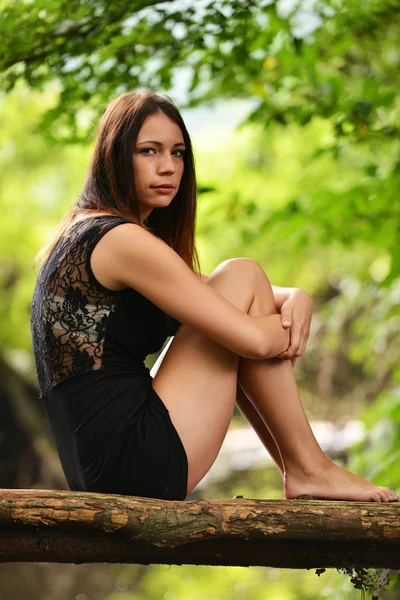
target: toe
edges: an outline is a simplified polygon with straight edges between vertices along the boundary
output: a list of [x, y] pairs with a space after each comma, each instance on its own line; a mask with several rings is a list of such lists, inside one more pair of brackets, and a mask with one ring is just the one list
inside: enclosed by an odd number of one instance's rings
[[388, 500], [389, 502], [394, 501], [395, 497], [395, 495], [393, 491], [388, 488], [386, 488], [386, 490], [389, 500]]
[[384, 488], [384, 492], [385, 500], [386, 502], [390, 502], [394, 500], [394, 495], [392, 491], [388, 488]]
[[389, 496], [388, 491], [386, 488], [380, 487], [378, 488], [378, 492], [383, 502], [388, 502], [389, 500]]
[[377, 502], [381, 502], [382, 500], [379, 492], [377, 491], [370, 493], [370, 501]]
[[388, 500], [389, 502], [396, 501], [398, 498], [394, 491], [389, 488], [384, 488], [385, 491], [388, 497]]

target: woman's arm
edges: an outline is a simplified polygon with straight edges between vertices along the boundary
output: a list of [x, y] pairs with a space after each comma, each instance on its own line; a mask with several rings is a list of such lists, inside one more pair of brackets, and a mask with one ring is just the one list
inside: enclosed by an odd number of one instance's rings
[[162, 240], [134, 223], [123, 223], [108, 231], [97, 243], [91, 255], [91, 266], [95, 275], [112, 273], [116, 288], [129, 287], [137, 291], [173, 318], [206, 336], [240, 356], [257, 360], [277, 356], [286, 350], [291, 342], [289, 332], [282, 327], [280, 315], [253, 317], [245, 313], [217, 292], [209, 285], [203, 285], [204, 281], [190, 269], [179, 255]]

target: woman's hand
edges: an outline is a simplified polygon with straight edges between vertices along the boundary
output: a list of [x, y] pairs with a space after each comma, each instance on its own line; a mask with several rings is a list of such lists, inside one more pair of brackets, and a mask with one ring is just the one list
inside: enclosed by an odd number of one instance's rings
[[303, 355], [306, 345], [307, 340], [309, 336], [312, 316], [313, 299], [304, 291], [298, 288], [294, 288], [290, 293], [287, 299], [281, 306], [281, 313], [282, 325], [284, 328], [291, 327], [289, 348], [278, 356], [278, 358], [286, 359], [290, 358], [294, 367], [298, 357]]

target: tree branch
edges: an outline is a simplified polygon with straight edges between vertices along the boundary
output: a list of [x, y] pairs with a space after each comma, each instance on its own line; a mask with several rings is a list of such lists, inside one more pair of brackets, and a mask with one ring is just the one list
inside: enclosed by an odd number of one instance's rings
[[400, 560], [399, 503], [359, 503], [353, 502], [264, 500], [247, 498], [185, 501], [168, 501], [124, 495], [46, 490], [0, 490], [0, 562], [91, 562], [157, 564], [194, 564], [248, 566], [269, 566], [290, 568], [353, 567], [397, 568]]

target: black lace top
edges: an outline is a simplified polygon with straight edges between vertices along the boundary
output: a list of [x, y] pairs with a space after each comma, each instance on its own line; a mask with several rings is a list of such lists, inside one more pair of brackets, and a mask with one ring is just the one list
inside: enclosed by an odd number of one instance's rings
[[180, 323], [131, 287], [120, 291], [112, 291], [101, 285], [92, 272], [90, 259], [93, 249], [102, 236], [112, 228], [128, 221], [116, 216], [94, 216], [76, 223], [70, 227], [68, 234], [60, 239], [50, 256], [40, 269], [34, 290], [31, 308], [31, 327], [33, 350], [41, 397], [47, 397], [54, 386], [70, 377], [91, 371], [105, 369], [134, 374], [150, 374], [144, 363], [146, 356], [159, 351], [168, 336], [175, 335]]

